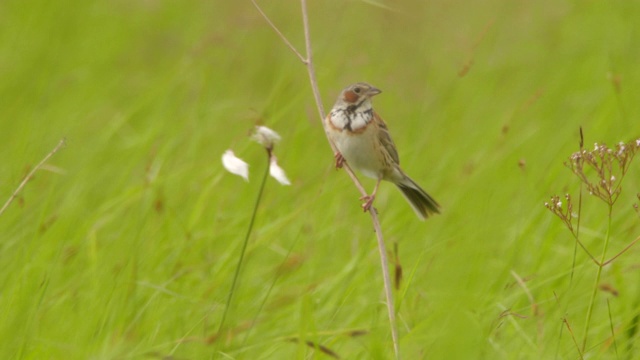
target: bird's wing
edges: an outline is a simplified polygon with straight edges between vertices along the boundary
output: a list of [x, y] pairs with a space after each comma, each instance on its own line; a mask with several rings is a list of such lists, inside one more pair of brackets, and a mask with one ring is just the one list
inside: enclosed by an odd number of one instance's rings
[[378, 133], [379, 140], [383, 147], [389, 154], [395, 163], [399, 165], [399, 157], [394, 143], [387, 127], [383, 120], [374, 112], [375, 120], [378, 125], [380, 131]]

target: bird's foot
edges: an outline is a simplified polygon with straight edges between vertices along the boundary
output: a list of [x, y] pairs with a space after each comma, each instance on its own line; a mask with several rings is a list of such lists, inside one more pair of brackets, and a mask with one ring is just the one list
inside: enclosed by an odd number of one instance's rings
[[375, 195], [371, 194], [373, 195], [369, 195], [363, 196], [359, 199], [362, 201], [366, 201], [361, 205], [362, 207], [364, 212], [366, 212], [370, 210], [375, 198]]
[[345, 160], [341, 153], [340, 152], [336, 152], [334, 155], [335, 161], [335, 165], [336, 169], [338, 169], [342, 168], [345, 162]]

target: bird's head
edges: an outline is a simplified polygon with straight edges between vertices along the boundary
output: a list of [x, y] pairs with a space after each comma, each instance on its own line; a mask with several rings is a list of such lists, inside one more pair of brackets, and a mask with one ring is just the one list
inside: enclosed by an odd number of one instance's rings
[[344, 89], [339, 96], [335, 106], [352, 112], [359, 111], [366, 111], [372, 108], [371, 98], [376, 95], [381, 93], [381, 90], [369, 84], [360, 81], [359, 83], [353, 84]]

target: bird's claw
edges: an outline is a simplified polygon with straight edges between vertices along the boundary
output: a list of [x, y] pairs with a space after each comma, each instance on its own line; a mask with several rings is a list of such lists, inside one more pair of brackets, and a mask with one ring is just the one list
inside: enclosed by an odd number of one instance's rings
[[370, 210], [372, 205], [375, 198], [375, 195], [365, 195], [360, 198], [361, 201], [366, 201], [361, 205], [362, 207], [364, 212], [366, 212]]
[[340, 152], [336, 152], [334, 155], [335, 161], [335, 165], [336, 169], [338, 169], [342, 168], [345, 162], [345, 160], [341, 153]]

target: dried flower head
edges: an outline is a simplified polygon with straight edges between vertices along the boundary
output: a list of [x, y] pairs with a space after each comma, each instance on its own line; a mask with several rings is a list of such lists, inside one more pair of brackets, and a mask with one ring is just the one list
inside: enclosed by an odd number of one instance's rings
[[577, 218], [577, 214], [573, 213], [573, 205], [571, 197], [568, 193], [565, 196], [566, 204], [563, 208], [563, 203], [557, 195], [551, 197], [550, 201], [545, 203], [545, 207], [551, 211], [555, 215], [562, 220], [570, 231], [574, 231], [573, 223], [572, 222], [574, 218]]
[[627, 143], [619, 142], [613, 150], [604, 144], [594, 143], [594, 149], [590, 151], [583, 149], [577, 152], [573, 153], [565, 164], [586, 186], [589, 193], [598, 197], [608, 204], [612, 206], [618, 198], [621, 191], [621, 183], [629, 168], [631, 162], [640, 147], [640, 139], [630, 141]]
[[[565, 164], [582, 182], [580, 196], [577, 205], [577, 213], [581, 213], [583, 186], [591, 194], [602, 200], [609, 206], [609, 215], [622, 190], [621, 184], [630, 166], [631, 161], [640, 148], [640, 140], [634, 140], [627, 143], [620, 142], [614, 148], [610, 148], [604, 144], [595, 143], [592, 151], [584, 149], [583, 134], [580, 128], [580, 151], [573, 153]], [[565, 194], [566, 205], [565, 206], [558, 196], [554, 196], [544, 205], [561, 220], [572, 234], [576, 242], [599, 268], [599, 271], [606, 265], [612, 262], [636, 243], [640, 241], [640, 236], [630, 243], [619, 253], [605, 261], [604, 257], [600, 260], [593, 256], [580, 239], [580, 220], [577, 215], [573, 213], [573, 205], [571, 197]], [[606, 236], [604, 248], [606, 249], [609, 241], [609, 235]], [[634, 203], [634, 207], [640, 216], [638, 205]], [[576, 225], [573, 224], [574, 218], [577, 219]], [[640, 194], [637, 195], [640, 201]]]
[[273, 130], [265, 126], [256, 126], [255, 131], [252, 137], [253, 139], [265, 147], [269, 151], [271, 151], [276, 143], [280, 141], [281, 138], [279, 134]]
[[[277, 163], [277, 159], [273, 151], [274, 144], [281, 139], [280, 135], [270, 128], [263, 126], [256, 126], [255, 131], [252, 136], [252, 139], [264, 146], [267, 151], [267, 155], [269, 160], [269, 174], [278, 181], [281, 185], [289, 185], [291, 184], [284, 171]], [[223, 166], [231, 173], [241, 176], [248, 181], [248, 164], [242, 160], [236, 157], [232, 150], [227, 150], [222, 157]]]

